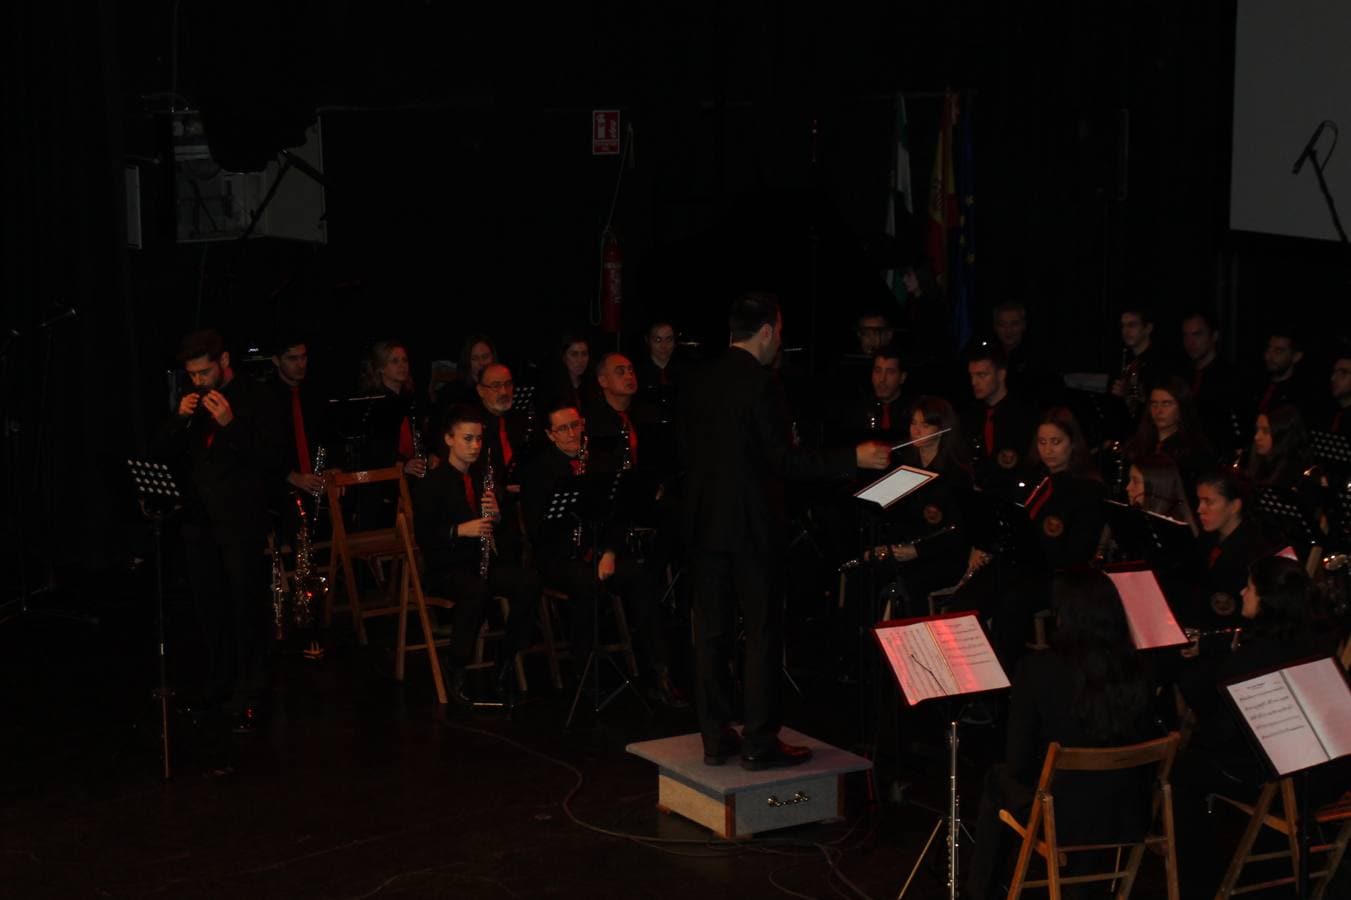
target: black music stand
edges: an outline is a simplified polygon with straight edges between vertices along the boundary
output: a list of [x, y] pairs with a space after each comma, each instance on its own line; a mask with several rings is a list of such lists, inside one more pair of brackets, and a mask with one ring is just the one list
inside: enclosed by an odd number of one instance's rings
[[137, 493], [138, 501], [143, 516], [152, 523], [155, 551], [156, 595], [156, 623], [158, 654], [159, 685], [153, 693], [160, 706], [163, 776], [167, 781], [171, 776], [171, 761], [168, 722], [170, 701], [174, 694], [167, 681], [166, 646], [164, 604], [164, 567], [162, 542], [163, 522], [181, 508], [182, 495], [167, 465], [153, 461], [128, 459], [126, 463]]
[[1343, 466], [1351, 466], [1351, 441], [1345, 436], [1336, 433], [1317, 431], [1311, 431], [1310, 440], [1313, 456], [1321, 463], [1334, 463]]
[[533, 446], [537, 421], [537, 414], [535, 402], [538, 388], [534, 385], [523, 385], [515, 387], [513, 391], [512, 410], [521, 412], [525, 419], [526, 426], [524, 438], [527, 449]]
[[1103, 501], [1103, 509], [1112, 534], [1127, 561], [1147, 561], [1156, 570], [1169, 570], [1196, 556], [1197, 539], [1188, 523], [1115, 501]]
[[[604, 586], [599, 577], [600, 529], [610, 517], [625, 480], [623, 471], [612, 475], [600, 473], [575, 476], [556, 487], [547, 507], [543, 521], [570, 520], [591, 533], [590, 554], [592, 621], [592, 642], [574, 694], [564, 726], [564, 731], [570, 731], [589, 673], [592, 677], [592, 712], [597, 715], [626, 689], [631, 690], [650, 715], [651, 710], [627, 673], [600, 644], [600, 598]], [[620, 684], [604, 695], [601, 686], [601, 660], [608, 663], [620, 677]]]
[[1309, 550], [1320, 543], [1319, 532], [1316, 524], [1312, 522], [1298, 503], [1298, 498], [1293, 491], [1268, 487], [1259, 494], [1257, 504], [1258, 514], [1280, 531], [1290, 545], [1301, 548], [1306, 555]]

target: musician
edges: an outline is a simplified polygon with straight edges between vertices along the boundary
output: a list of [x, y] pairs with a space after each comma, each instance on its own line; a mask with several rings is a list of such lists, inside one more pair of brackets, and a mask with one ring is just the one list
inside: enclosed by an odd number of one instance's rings
[[638, 379], [634, 366], [627, 356], [615, 351], [602, 356], [596, 368], [596, 379], [600, 394], [584, 408], [593, 464], [605, 470], [613, 471], [619, 468], [636, 469], [646, 461], [646, 451], [641, 446], [641, 435], [654, 425], [657, 417], [654, 411], [637, 401]]
[[526, 437], [528, 428], [527, 416], [515, 410], [515, 384], [511, 370], [503, 363], [490, 363], [481, 370], [479, 382], [476, 387], [477, 397], [484, 422], [484, 448], [491, 448], [494, 464], [499, 467], [503, 484], [516, 484], [515, 475], [530, 455]]
[[464, 403], [471, 405], [477, 402], [477, 389], [484, 367], [498, 361], [496, 345], [487, 334], [477, 333], [468, 336], [462, 344], [457, 361], [456, 377], [439, 392], [437, 404], [442, 413], [437, 417], [444, 421], [445, 411], [456, 405]]
[[592, 357], [589, 339], [579, 331], [571, 331], [563, 334], [561, 339], [558, 360], [544, 375], [545, 380], [541, 387], [544, 398], [541, 410], [560, 405], [568, 405], [581, 410], [596, 396], [597, 386], [591, 364]]
[[285, 335], [275, 342], [271, 359], [274, 369], [273, 377], [269, 383], [280, 419], [279, 435], [285, 470], [285, 484], [308, 495], [323, 490], [323, 480], [314, 470], [316, 454], [322, 445], [325, 449], [327, 466], [337, 461], [326, 455], [336, 452], [334, 435], [328, 423], [327, 404], [306, 385], [309, 358], [307, 341], [297, 335]]
[[968, 349], [966, 356], [968, 373], [975, 402], [964, 411], [961, 420], [963, 433], [972, 441], [976, 483], [984, 489], [1004, 492], [1012, 489], [1018, 480], [1017, 473], [1026, 463], [1024, 455], [1033, 432], [1032, 418], [1019, 398], [1010, 393], [1007, 383], [1007, 363], [1001, 349], [989, 344], [977, 344]]
[[1202, 476], [1197, 485], [1197, 512], [1202, 532], [1201, 549], [1205, 574], [1200, 593], [1183, 614], [1183, 622], [1197, 629], [1236, 625], [1240, 606], [1240, 598], [1251, 562], [1267, 554], [1267, 547], [1258, 529], [1245, 512], [1247, 486], [1242, 478], [1231, 470], [1217, 470]]
[[1144, 306], [1132, 306], [1123, 310], [1120, 317], [1120, 330], [1122, 345], [1121, 367], [1110, 382], [1109, 390], [1111, 395], [1122, 400], [1126, 411], [1125, 427], [1129, 430], [1143, 411], [1148, 394], [1162, 370], [1160, 355], [1152, 345], [1154, 322], [1152, 313]]
[[[502, 548], [516, 524], [503, 517], [496, 490], [485, 490], [486, 465], [481, 463], [484, 440], [484, 421], [476, 409], [462, 405], [448, 411], [443, 438], [447, 461], [410, 483], [416, 540], [426, 562], [425, 582], [429, 593], [454, 599], [453, 630], [447, 656], [451, 674], [448, 692], [455, 702], [466, 706], [473, 702], [466, 692], [466, 672], [490, 599], [499, 596], [509, 599], [510, 611], [499, 653], [493, 682], [496, 698], [510, 701], [515, 686], [515, 654], [527, 645], [538, 608], [541, 586], [537, 574], [521, 567], [513, 554], [490, 552], [486, 576], [481, 569], [484, 541], [491, 538]], [[495, 476], [502, 470], [494, 464]]]
[[1200, 474], [1216, 465], [1216, 456], [1207, 442], [1198, 420], [1188, 384], [1179, 376], [1166, 376], [1148, 391], [1148, 403], [1127, 449], [1127, 457], [1132, 460], [1160, 454], [1167, 456], [1178, 466], [1189, 497]]
[[910, 401], [903, 393], [907, 374], [902, 364], [900, 350], [894, 345], [887, 345], [873, 352], [869, 394], [852, 407], [846, 433], [850, 439], [872, 437], [894, 443], [908, 430]]
[[1026, 399], [1038, 408], [1056, 403], [1063, 392], [1063, 385], [1058, 377], [1040, 366], [1039, 361], [1043, 356], [1033, 345], [1028, 333], [1028, 313], [1025, 304], [1018, 300], [1003, 300], [992, 311], [992, 328], [994, 339], [1005, 355], [1008, 387], [1011, 392]]
[[1219, 355], [1220, 330], [1213, 316], [1200, 310], [1186, 314], [1181, 323], [1182, 346], [1187, 362], [1187, 371], [1180, 373], [1188, 383], [1202, 430], [1209, 444], [1228, 459], [1241, 445], [1238, 417], [1238, 378], [1236, 370]]
[[[1014, 833], [999, 820], [999, 809], [1008, 809], [1025, 822], [1050, 742], [1076, 747], [1121, 746], [1157, 737], [1150, 715], [1150, 685], [1140, 657], [1134, 647], [1121, 598], [1107, 575], [1087, 569], [1075, 569], [1055, 577], [1051, 595], [1058, 618], [1049, 649], [1024, 656], [1012, 675], [1005, 761], [987, 770], [976, 823], [975, 854], [967, 873], [964, 896], [977, 900], [1004, 896], [996, 887], [999, 864], [1013, 846]], [[1056, 825], [1066, 844], [1092, 844], [1120, 840], [1122, 835], [1143, 830], [1149, 822], [1149, 783], [1136, 771], [1106, 774], [1058, 774], [1055, 790]]]
[[587, 424], [575, 406], [559, 406], [549, 411], [546, 434], [549, 442], [521, 473], [521, 493], [525, 524], [534, 552], [534, 559], [544, 583], [567, 594], [573, 600], [572, 653], [579, 662], [585, 658], [592, 644], [597, 579], [624, 599], [633, 617], [639, 649], [648, 670], [648, 695], [672, 708], [688, 708], [688, 701], [672, 681], [667, 662], [667, 649], [660, 628], [659, 603], [661, 591], [652, 575], [626, 548], [630, 522], [617, 510], [603, 526], [582, 522], [575, 517], [547, 521], [546, 512], [557, 488], [591, 470], [583, 452]]
[[1331, 395], [1333, 403], [1333, 410], [1327, 424], [1327, 431], [1346, 437], [1351, 438], [1351, 347], [1343, 345], [1335, 354], [1331, 376]]
[[680, 380], [680, 365], [674, 357], [676, 335], [675, 328], [669, 320], [655, 319], [643, 335], [647, 353], [637, 364], [637, 371], [640, 394], [664, 406], [671, 406], [670, 399]]
[[1127, 492], [1128, 501], [1131, 506], [1161, 515], [1189, 525], [1194, 535], [1198, 534], [1199, 530], [1192, 512], [1188, 492], [1176, 463], [1167, 455], [1151, 454], [1140, 458], [1130, 465]]
[[858, 342], [858, 354], [869, 358], [880, 349], [892, 344], [895, 338], [895, 329], [888, 316], [880, 311], [871, 310], [858, 317], [856, 323], [855, 332]]
[[1267, 378], [1254, 398], [1256, 413], [1264, 413], [1277, 403], [1287, 403], [1295, 407], [1306, 418], [1314, 407], [1313, 394], [1302, 375], [1298, 365], [1305, 357], [1298, 337], [1291, 328], [1279, 328], [1269, 334], [1263, 356], [1263, 364]]
[[205, 646], [205, 681], [202, 698], [205, 708], [220, 708], [234, 720], [235, 731], [246, 732], [254, 729], [267, 678], [266, 657], [270, 610], [267, 593], [267, 568], [263, 553], [269, 526], [266, 501], [272, 481], [281, 479], [281, 461], [271, 404], [262, 386], [236, 375], [220, 333], [209, 328], [183, 337], [177, 357], [194, 387], [180, 399], [176, 414], [161, 427], [153, 443], [154, 456], [179, 466], [188, 497], [181, 526], [196, 615]]
[[[783, 321], [777, 298], [767, 293], [747, 293], [735, 299], [729, 312], [731, 346], [722, 356], [692, 372], [687, 387], [682, 389], [681, 444], [685, 465], [685, 537], [691, 552], [691, 590], [695, 606], [697, 700], [706, 764], [719, 765], [740, 751], [743, 767], [753, 770], [799, 764], [810, 758], [809, 748], [788, 745], [779, 740], [783, 578], [786, 544], [783, 479], [852, 475], [855, 467], [882, 469], [889, 464], [889, 446], [865, 443], [854, 449], [820, 453], [792, 446], [788, 414], [780, 383], [768, 368], [779, 352]], [[743, 715], [736, 715], [729, 664], [736, 635], [733, 587], [743, 616], [745, 638]], [[745, 723], [739, 738], [728, 724], [737, 717]]]
[[382, 340], [373, 344], [363, 367], [359, 382], [360, 389], [380, 394], [382, 399], [372, 407], [367, 423], [367, 449], [364, 463], [369, 469], [401, 465], [405, 474], [418, 478], [425, 476], [427, 470], [426, 451], [421, 432], [422, 411], [410, 372], [409, 356], [403, 343], [396, 340]]
[[[1256, 417], [1254, 436], [1245, 473], [1255, 490], [1271, 489], [1278, 492], [1282, 499], [1291, 501], [1300, 511], [1306, 524], [1317, 534], [1325, 503], [1327, 481], [1320, 467], [1314, 464], [1308, 433], [1298, 411], [1290, 404], [1278, 403]], [[1263, 522], [1271, 539], [1296, 544], [1295, 534], [1286, 535], [1287, 528], [1276, 522]]]

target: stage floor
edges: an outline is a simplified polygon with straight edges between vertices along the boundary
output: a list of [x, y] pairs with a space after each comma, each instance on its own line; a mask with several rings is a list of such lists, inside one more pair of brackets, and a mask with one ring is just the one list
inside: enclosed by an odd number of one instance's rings
[[[532, 697], [509, 719], [499, 712], [440, 713], [424, 666], [412, 664], [405, 686], [392, 681], [390, 657], [377, 636], [370, 648], [355, 647], [345, 626], [334, 627], [337, 648], [316, 665], [291, 655], [278, 661], [272, 716], [258, 734], [238, 739], [178, 720], [174, 725], [175, 777], [167, 784], [159, 778], [157, 711], [151, 701], [155, 664], [150, 602], [136, 580], [100, 577], [52, 599], [97, 613], [98, 628], [39, 618], [0, 623], [0, 674], [4, 716], [0, 745], [0, 896], [25, 898], [514, 897], [661, 898], [895, 896], [946, 798], [941, 724], [934, 716], [907, 716], [902, 730], [934, 751], [912, 746], [878, 772], [884, 785], [897, 778], [909, 784], [903, 803], [870, 801], [865, 778], [851, 776], [846, 821], [789, 829], [737, 845], [714, 839], [693, 823], [657, 812], [654, 766], [624, 752], [626, 744], [695, 731], [695, 713], [661, 710], [649, 719], [631, 697], [620, 698], [596, 720], [584, 714], [571, 735], [561, 732], [569, 698], [547, 692]], [[792, 669], [805, 697], [786, 691], [788, 723], [845, 749], [858, 750], [859, 690], [823, 670]], [[972, 728], [963, 744], [963, 807], [973, 822], [983, 770], [1000, 753], [1001, 734]], [[944, 897], [938, 847], [909, 896]], [[1160, 896], [1161, 864], [1147, 859], [1135, 896]], [[181, 671], [193, 652], [192, 640], [176, 627], [170, 649]], [[215, 778], [209, 770], [223, 761], [233, 762], [237, 774]]]

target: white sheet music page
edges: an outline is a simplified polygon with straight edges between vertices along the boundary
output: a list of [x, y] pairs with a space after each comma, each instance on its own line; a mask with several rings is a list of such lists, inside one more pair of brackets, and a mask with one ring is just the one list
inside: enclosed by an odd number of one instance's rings
[[1329, 658], [1319, 660], [1283, 669], [1286, 681], [1319, 740], [1329, 760], [1351, 755], [1351, 692], [1336, 662]]
[[901, 466], [859, 491], [854, 496], [858, 499], [875, 503], [886, 509], [924, 484], [938, 476], [936, 473], [908, 466]]
[[1298, 704], [1281, 672], [1274, 672], [1226, 686], [1240, 712], [1278, 773], [1283, 775], [1325, 762], [1329, 759], [1308, 719]]
[[1152, 570], [1107, 572], [1120, 595], [1134, 644], [1140, 650], [1183, 645], [1187, 640], [1168, 603]]
[[885, 655], [896, 674], [907, 703], [912, 706], [924, 700], [956, 694], [957, 684], [926, 622], [878, 629], [877, 633]]
[[975, 615], [931, 620], [926, 623], [955, 680], [958, 695], [1010, 687], [1010, 683]]

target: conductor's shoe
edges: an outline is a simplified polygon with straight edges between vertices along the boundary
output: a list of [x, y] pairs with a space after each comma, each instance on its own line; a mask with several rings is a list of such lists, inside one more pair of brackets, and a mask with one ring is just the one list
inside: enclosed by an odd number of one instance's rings
[[738, 755], [741, 750], [741, 738], [737, 732], [729, 728], [724, 728], [716, 740], [711, 742], [705, 737], [704, 742], [704, 764], [711, 766], [722, 766], [730, 756]]
[[743, 751], [741, 764], [744, 769], [752, 771], [795, 766], [805, 763], [812, 758], [812, 750], [806, 746], [792, 745], [779, 740], [767, 750], [748, 754]]

